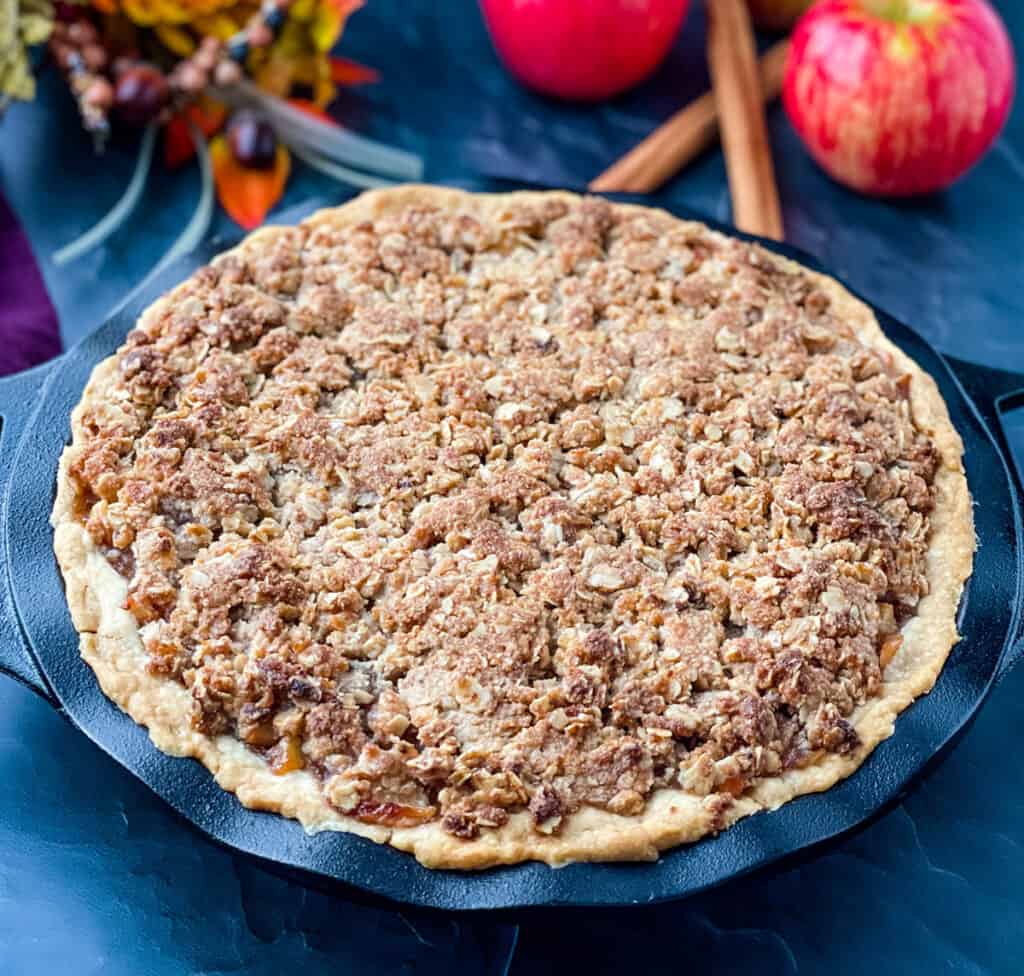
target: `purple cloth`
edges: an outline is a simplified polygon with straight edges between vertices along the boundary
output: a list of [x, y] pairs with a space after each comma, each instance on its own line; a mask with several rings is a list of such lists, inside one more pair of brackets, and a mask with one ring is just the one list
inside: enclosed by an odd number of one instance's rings
[[0, 194], [0, 376], [22, 370], [56, 356], [62, 350], [58, 320], [27, 239], [10, 207]]

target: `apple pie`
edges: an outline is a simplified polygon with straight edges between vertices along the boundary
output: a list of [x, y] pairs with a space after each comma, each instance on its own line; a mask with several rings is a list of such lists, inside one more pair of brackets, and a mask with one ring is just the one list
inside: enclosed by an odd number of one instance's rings
[[369, 193], [295, 226], [260, 229], [151, 306], [114, 356], [99, 364], [73, 416], [73, 440], [60, 461], [54, 541], [83, 655], [105, 693], [169, 754], [198, 758], [244, 805], [298, 819], [308, 831], [343, 830], [395, 845], [431, 867], [470, 868], [528, 860], [646, 859], [848, 776], [893, 729], [897, 714], [933, 684], [956, 641], [957, 604], [973, 561], [974, 535], [960, 442], [934, 381], [884, 337], [871, 311], [834, 281], [759, 247], [659, 211], [557, 192], [478, 195], [416, 185]]

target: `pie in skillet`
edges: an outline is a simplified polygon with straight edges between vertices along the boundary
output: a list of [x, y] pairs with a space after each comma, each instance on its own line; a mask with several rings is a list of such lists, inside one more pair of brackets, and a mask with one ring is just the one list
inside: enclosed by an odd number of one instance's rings
[[292, 227], [261, 229], [149, 308], [117, 353], [97, 367], [73, 418], [73, 440], [60, 462], [54, 541], [83, 655], [105, 692], [169, 754], [197, 757], [244, 805], [296, 818], [309, 830], [347, 830], [410, 852], [430, 867], [474, 868], [525, 860], [646, 859], [848, 776], [893, 729], [897, 713], [931, 687], [957, 638], [955, 616], [975, 544], [960, 442], [933, 380], [884, 337], [871, 311], [832, 280], [761, 249], [659, 211], [559, 193], [486, 196], [415, 185], [369, 194]]

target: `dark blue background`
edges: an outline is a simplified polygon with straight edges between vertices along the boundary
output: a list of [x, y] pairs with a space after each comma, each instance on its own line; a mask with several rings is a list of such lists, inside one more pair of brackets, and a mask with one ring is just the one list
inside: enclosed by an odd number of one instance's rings
[[[272, 974], [301, 967], [308, 976], [342, 972], [501, 972], [513, 933], [504, 919], [464, 919], [368, 907], [284, 881], [208, 843], [27, 691], [0, 681], [0, 974], [128, 974], [231, 973]], [[1020, 973], [1024, 965], [1024, 768], [1018, 753], [1024, 734], [1024, 668], [998, 687], [958, 750], [905, 803], [864, 832], [798, 869], [741, 880], [683, 904], [623, 912], [535, 914], [523, 918], [511, 971], [518, 974], [576, 971], [759, 973]], [[337, 115], [354, 129], [422, 153], [433, 181], [479, 174], [555, 184], [583, 184], [708, 84], [702, 56], [704, 17], [695, 9], [668, 61], [650, 83], [596, 109], [566, 106], [533, 96], [512, 83], [494, 59], [473, 0], [371, 0], [351, 21], [341, 50], [383, 71], [380, 85], [343, 95]], [[815, 254], [855, 288], [957, 356], [1024, 372], [1024, 273], [1024, 108], [1018, 104], [1002, 139], [982, 164], [946, 195], [898, 205], [856, 197], [831, 183], [807, 159], [778, 106], [770, 114], [772, 138], [789, 240]], [[104, 247], [60, 273], [48, 256], [94, 222], [117, 199], [131, 170], [133, 146], [116, 144], [97, 162], [60, 84], [50, 75], [35, 105], [14, 107], [0, 127], [0, 185], [29, 232], [70, 344], [95, 326], [146, 273], [190, 215], [198, 188], [195, 172], [152, 172], [142, 213]], [[728, 197], [720, 153], [709, 153], [668, 187], [662, 197], [728, 220]], [[281, 206], [339, 195], [330, 181], [300, 170]], [[1024, 39], [1024, 8], [1008, 0], [999, 5], [1018, 47]], [[1024, 424], [1009, 420], [1014, 443], [1024, 449]], [[225, 217], [214, 231], [238, 233]]]

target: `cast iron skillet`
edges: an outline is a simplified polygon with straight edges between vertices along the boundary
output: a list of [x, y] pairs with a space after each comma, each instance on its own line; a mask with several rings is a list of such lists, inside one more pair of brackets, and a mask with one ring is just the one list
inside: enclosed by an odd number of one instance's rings
[[[101, 694], [91, 670], [81, 662], [53, 552], [49, 522], [58, 457], [69, 437], [69, 416], [94, 365], [118, 347], [144, 307], [224, 247], [211, 244], [160, 274], [88, 338], [52, 362], [0, 382], [0, 499], [0, 550], [4, 557], [0, 583], [0, 669], [27, 684], [199, 829], [221, 843], [319, 883], [342, 882], [379, 896], [427, 907], [464, 910], [542, 906], [603, 906], [647, 903], [683, 897], [850, 832], [899, 799], [968, 726], [992, 685], [1024, 652], [1020, 621], [1022, 578], [1020, 485], [999, 420], [1000, 411], [1024, 401], [1024, 377], [943, 357], [913, 331], [876, 309], [883, 331], [936, 379], [966, 446], [965, 465], [974, 501], [979, 550], [959, 614], [960, 641], [932, 691], [900, 715], [894, 735], [880, 745], [854, 775], [822, 794], [800, 797], [774, 812], [749, 817], [717, 837], [666, 852], [658, 862], [646, 864], [577, 864], [556, 870], [536, 862], [470, 874], [423, 869], [411, 856], [351, 835], [327, 832], [310, 837], [292, 820], [244, 809], [199, 763], [165, 756], [152, 745], [146, 733]], [[794, 249], [765, 240], [765, 246], [813, 266], [814, 260]]]

